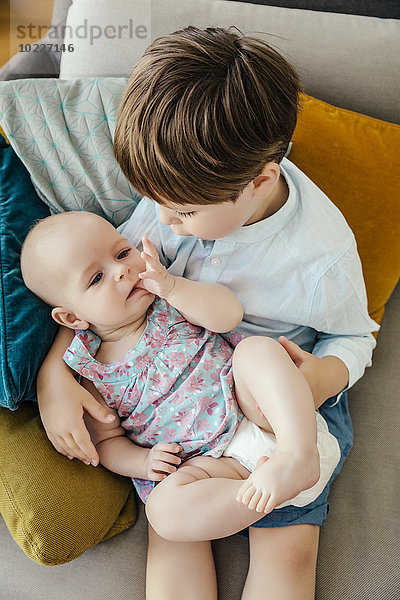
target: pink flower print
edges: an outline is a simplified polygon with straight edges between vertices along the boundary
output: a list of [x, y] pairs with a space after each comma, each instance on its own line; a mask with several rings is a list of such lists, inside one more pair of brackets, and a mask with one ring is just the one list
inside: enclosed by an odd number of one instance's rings
[[[170, 386], [168, 379], [163, 373], [155, 372], [155, 373], [150, 379], [153, 385], [157, 390], [158, 391], [162, 391], [165, 387], [166, 381], [168, 384], [168, 390]], [[156, 388], [160, 388], [159, 390]]]
[[113, 400], [114, 392], [115, 391], [114, 386], [107, 386], [106, 390], [107, 390], [104, 396], [105, 399], [108, 400]]
[[118, 407], [118, 412], [119, 416], [124, 417], [128, 416], [130, 414], [131, 410], [131, 409], [128, 404], [127, 406], [126, 404], [121, 402], [121, 403]]
[[185, 354], [185, 353], [177, 351], [171, 351], [169, 365], [172, 368], [178, 368], [184, 366], [187, 362], [187, 358]]
[[178, 439], [177, 429], [164, 428], [162, 433], [162, 437], [163, 441], [170, 442], [172, 442]]
[[148, 421], [148, 415], [146, 414], [147, 413], [143, 411], [139, 413], [135, 413], [134, 417], [133, 415], [134, 425], [136, 427], [140, 427], [147, 423]]
[[197, 376], [191, 375], [188, 379], [188, 381], [189, 387], [192, 392], [200, 392], [202, 388], [204, 385], [204, 380], [201, 376]]
[[169, 315], [168, 311], [160, 311], [160, 312], [157, 317], [157, 323], [164, 329], [170, 325], [171, 323], [170, 315]]
[[126, 396], [126, 400], [130, 405], [133, 409], [139, 402], [142, 394], [140, 389], [138, 387], [134, 386], [129, 388], [125, 390]]
[[[219, 372], [215, 372], [210, 374], [210, 378], [214, 383], [214, 384], [216, 383], [220, 384], [220, 376]], [[217, 367], [218, 369], [218, 364]]]
[[204, 418], [196, 421], [196, 430], [199, 432], [204, 432], [208, 430], [209, 428], [209, 423], [207, 419], [205, 418]]
[[149, 334], [147, 337], [146, 341], [148, 345], [152, 348], [158, 348], [162, 346], [163, 345], [164, 337], [163, 333], [159, 330], [157, 329], [153, 329], [151, 337]]
[[214, 402], [210, 404], [207, 409], [207, 413], [210, 415], [213, 415], [213, 408], [215, 408], [219, 406], [220, 405], [216, 402]]
[[145, 354], [145, 355], [137, 357], [135, 361], [135, 368], [139, 370], [145, 369], [152, 360], [152, 358], [148, 355], [150, 354]]
[[102, 367], [98, 365], [90, 365], [88, 371], [88, 378], [91, 379], [95, 379], [97, 375], [100, 380], [102, 380], [104, 375], [104, 367]]
[[234, 347], [241, 341], [245, 338], [242, 334], [232, 331], [223, 335], [224, 339]]
[[180, 390], [176, 390], [169, 398], [169, 403], [173, 405], [179, 405], [183, 404], [185, 400], [185, 396], [184, 392]]
[[133, 363], [126, 363], [121, 361], [121, 363], [116, 363], [114, 371], [115, 371], [115, 375], [120, 379], [129, 377], [132, 364]]
[[207, 371], [213, 368], [214, 366], [214, 361], [211, 359], [206, 359], [203, 361], [203, 365], [202, 365], [204, 370]]
[[195, 409], [191, 409], [184, 412], [180, 411], [173, 416], [174, 421], [179, 427], [181, 431], [188, 432], [192, 427], [195, 416]]

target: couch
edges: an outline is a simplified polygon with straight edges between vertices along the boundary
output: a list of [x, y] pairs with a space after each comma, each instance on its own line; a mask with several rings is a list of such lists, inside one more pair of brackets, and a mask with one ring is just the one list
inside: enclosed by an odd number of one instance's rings
[[[88, 474], [88, 467], [55, 454], [41, 427], [35, 402], [27, 401], [14, 413], [3, 407], [0, 411], [2, 445], [0, 469], [1, 503], [4, 520], [0, 520], [1, 547], [4, 555], [0, 567], [0, 596], [8, 600], [43, 599], [83, 600], [138, 599], [145, 598], [146, 521], [142, 505], [135, 500], [129, 481], [98, 470], [96, 482]], [[400, 288], [394, 289], [399, 273], [398, 219], [389, 212], [399, 206], [400, 197], [391, 191], [375, 209], [374, 218], [357, 238], [358, 221], [369, 219], [368, 206], [356, 210], [353, 199], [347, 199], [345, 214], [355, 231], [365, 268], [370, 304], [377, 320], [383, 318], [372, 366], [348, 394], [355, 438], [353, 449], [331, 491], [331, 509], [326, 525], [322, 528], [317, 573], [317, 600], [393, 600], [400, 597], [399, 435], [400, 410], [397, 341], [400, 335]], [[390, 123], [400, 123], [398, 69], [399, 12], [397, 2], [271, 1], [249, 3], [154, 0], [151, 9], [151, 37], [187, 25], [236, 25], [245, 32], [266, 32], [273, 35], [274, 44], [292, 60], [302, 74], [306, 93], [329, 103], [314, 104], [312, 98], [305, 101], [305, 115], [310, 114], [307, 104], [334, 118], [339, 107], [388, 122], [385, 131], [396, 131]], [[0, 71], [0, 79], [7, 80], [30, 77], [61, 77], [66, 80], [78, 77], [127, 76], [126, 68], [115, 73], [115, 60], [84, 41], [69, 57], [50, 50], [40, 56], [26, 55], [16, 57]], [[239, 600], [248, 565], [247, 538], [237, 535], [213, 542], [221, 600]], [[316, 160], [321, 152], [341, 157], [333, 135], [327, 145], [321, 125], [305, 121], [295, 135], [291, 158], [306, 170], [310, 162], [300, 148], [308, 127], [315, 127]], [[53, 25], [72, 21], [95, 4], [100, 22], [107, 12], [106, 2], [55, 1]], [[49, 531], [41, 531], [42, 548], [31, 532], [35, 525], [34, 500], [41, 490], [60, 488], [57, 508], [40, 499], [49, 514]], [[25, 489], [23, 503], [18, 505], [7, 482], [10, 477], [25, 478], [40, 460], [41, 474], [31, 488]], [[371, 140], [355, 133], [352, 142], [357, 161], [370, 165]], [[382, 263], [392, 267], [384, 298], [377, 301], [380, 289], [370, 293], [370, 282], [378, 282]], [[341, 127], [347, 130], [354, 124], [353, 113], [340, 111]], [[377, 136], [383, 131], [379, 121], [360, 119]], [[317, 179], [333, 166], [329, 158], [314, 175]], [[95, 490], [109, 488], [109, 498], [96, 497]], [[108, 522], [100, 522], [104, 515], [99, 504], [107, 502]], [[398, 166], [399, 150], [395, 144], [390, 154]], [[81, 539], [90, 528], [90, 544], [84, 547]], [[378, 173], [384, 170], [382, 155], [377, 153]], [[327, 194], [336, 180], [326, 177]], [[366, 166], [359, 182], [370, 176]], [[363, 156], [363, 142], [370, 144]], [[35, 187], [40, 196], [40, 187], [34, 179]]]

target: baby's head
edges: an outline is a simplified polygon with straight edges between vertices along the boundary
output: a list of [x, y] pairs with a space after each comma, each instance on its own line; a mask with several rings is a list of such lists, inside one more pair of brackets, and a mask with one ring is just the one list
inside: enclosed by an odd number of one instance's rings
[[137, 250], [107, 221], [101, 217], [92, 213], [81, 211], [72, 211], [54, 215], [40, 221], [32, 228], [25, 240], [21, 252], [21, 270], [26, 287], [53, 307], [52, 316], [58, 323], [74, 329], [91, 329], [100, 335], [121, 327], [143, 317], [155, 297], [142, 288], [138, 274], [145, 270], [145, 264]]
[[250, 183], [262, 174], [266, 164], [279, 164], [286, 152], [296, 124], [300, 84], [296, 71], [282, 56], [263, 41], [220, 28], [200, 29], [189, 27], [158, 39], [148, 48], [133, 70], [120, 106], [115, 135], [114, 146], [116, 157], [127, 178], [141, 194], [148, 196], [163, 206], [193, 206], [234, 202]]

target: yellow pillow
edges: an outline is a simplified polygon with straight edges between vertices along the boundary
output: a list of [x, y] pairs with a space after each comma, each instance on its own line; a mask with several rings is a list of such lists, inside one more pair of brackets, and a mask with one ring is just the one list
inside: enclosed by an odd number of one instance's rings
[[14, 539], [31, 559], [42, 565], [56, 565], [71, 561], [92, 546], [130, 527], [136, 520], [136, 507], [132, 483], [129, 479], [118, 476], [103, 468], [87, 466], [77, 460], [71, 461], [54, 450], [46, 436], [40, 421], [36, 403], [24, 403], [16, 413], [4, 408], [0, 408], [0, 511]]
[[362, 264], [367, 291], [370, 316], [379, 323], [382, 319], [385, 305], [398, 281], [400, 270], [400, 126], [333, 106], [303, 94], [301, 111], [293, 139], [293, 145], [289, 158], [321, 188], [343, 213], [355, 235]]
[[2, 127], [1, 126], [0, 124], [0, 135], [2, 135], [6, 141], [8, 144], [9, 142], [9, 141]]

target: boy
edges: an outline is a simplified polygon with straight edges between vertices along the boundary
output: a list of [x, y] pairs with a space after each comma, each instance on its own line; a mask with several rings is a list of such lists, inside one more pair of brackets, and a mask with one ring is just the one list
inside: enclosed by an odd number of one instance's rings
[[[268, 335], [279, 340], [309, 383], [315, 402], [339, 443], [342, 458], [333, 476], [337, 475], [351, 447], [351, 424], [344, 391], [360, 378], [370, 362], [375, 343], [371, 332], [379, 328], [368, 316], [365, 288], [354, 237], [341, 214], [316, 186], [284, 157], [296, 123], [300, 85], [296, 71], [277, 53], [262, 42], [217, 28], [204, 30], [189, 28], [155, 41], [134, 69], [121, 105], [115, 136], [115, 153], [127, 177], [139, 192], [152, 198], [142, 200], [130, 221], [120, 231], [137, 245], [146, 232], [171, 273], [191, 279], [223, 283], [234, 291], [244, 308], [244, 318], [238, 330], [245, 335]], [[207, 472], [199, 457], [160, 483], [149, 498], [147, 513], [157, 532], [149, 526], [148, 598], [217, 598], [211, 547], [207, 539], [232, 533], [244, 526], [243, 507], [236, 503], [218, 505], [218, 488], [214, 493], [213, 511], [192, 502], [187, 483], [201, 484], [212, 475], [218, 486], [218, 465], [213, 473]], [[264, 598], [266, 589], [271, 599], [313, 599], [319, 527], [326, 520], [329, 484], [317, 500], [305, 507], [286, 507], [272, 512], [250, 528], [250, 567], [242, 599]], [[95, 462], [97, 458], [81, 423], [83, 408], [99, 416], [91, 401], [71, 383], [71, 376], [58, 364], [66, 343], [60, 337], [40, 374], [38, 391], [42, 418], [58, 450]], [[75, 396], [67, 417], [73, 416], [74, 426], [62, 430], [54, 417], [56, 391], [65, 414], [67, 397]], [[171, 482], [179, 482], [181, 494], [171, 497]], [[208, 536], [195, 525], [208, 521]], [[65, 399], [59, 395], [60, 377], [64, 380]], [[248, 510], [247, 524], [254, 523], [256, 517]], [[183, 523], [192, 523], [194, 528], [183, 527]]]

